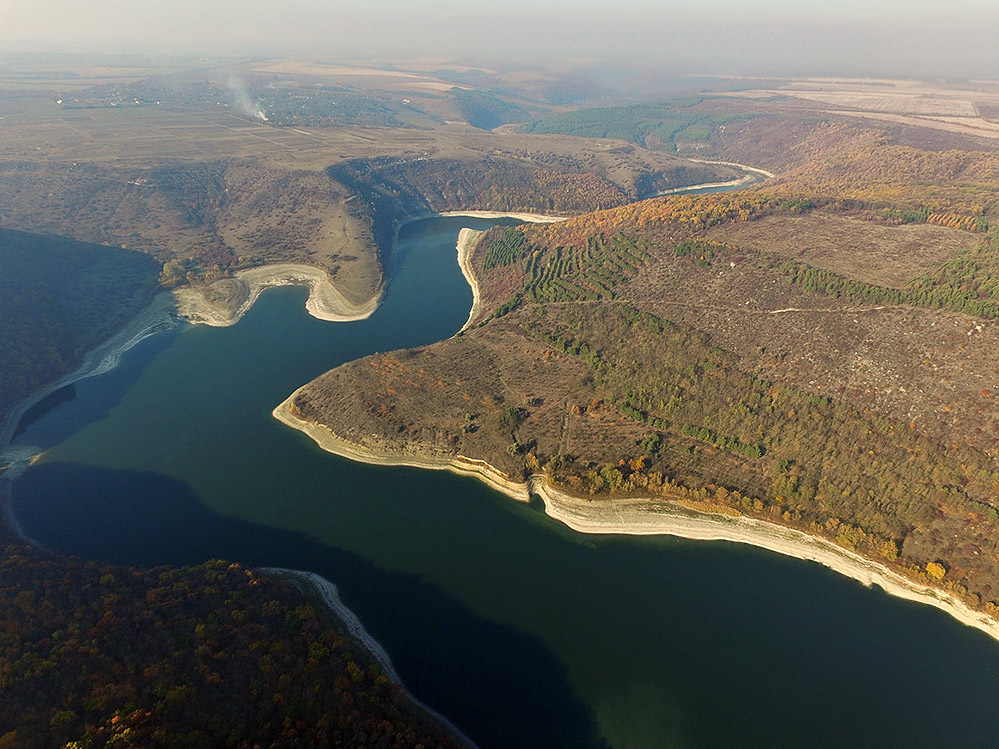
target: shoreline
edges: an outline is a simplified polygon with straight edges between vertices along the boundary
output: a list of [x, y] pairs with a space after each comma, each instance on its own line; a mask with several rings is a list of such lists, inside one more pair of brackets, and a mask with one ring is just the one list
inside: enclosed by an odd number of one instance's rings
[[466, 321], [456, 335], [465, 331], [471, 324], [474, 318], [479, 314], [481, 307], [481, 293], [477, 278], [471, 265], [471, 259], [484, 232], [478, 231], [468, 228], [462, 228], [459, 233], [456, 247], [458, 264], [465, 279], [472, 291], [473, 301]]
[[837, 545], [831, 541], [802, 531], [751, 517], [697, 511], [665, 499], [647, 498], [587, 500], [577, 498], [552, 487], [544, 475], [533, 475], [525, 482], [514, 482], [487, 462], [458, 455], [450, 459], [381, 451], [345, 440], [324, 425], [299, 419], [289, 411], [297, 391], [272, 411], [276, 419], [308, 435], [322, 449], [345, 458], [376, 465], [403, 465], [475, 476], [494, 489], [518, 501], [529, 502], [532, 493], [542, 497], [547, 515], [581, 534], [666, 535], [697, 541], [718, 541], [746, 544], [804, 561], [816, 562], [869, 588], [876, 585], [892, 596], [937, 608], [964, 625], [975, 628], [999, 642], [999, 623], [983, 613], [975, 611], [949, 592], [913, 581], [879, 563]]
[[666, 500], [651, 498], [596, 500], [578, 499], [551, 487], [545, 477], [531, 477], [531, 489], [544, 500], [546, 514], [578, 532], [592, 534], [665, 535], [699, 541], [742, 543], [801, 560], [816, 562], [833, 571], [862, 583], [866, 587], [878, 586], [889, 595], [936, 608], [964, 625], [975, 628], [999, 642], [999, 623], [983, 613], [973, 610], [951, 593], [909, 579], [883, 565], [825, 539], [802, 531], [755, 518], [697, 511]]
[[247, 288], [247, 297], [233, 310], [227, 310], [208, 301], [202, 293], [188, 286], [182, 287], [172, 292], [177, 303], [178, 314], [192, 324], [203, 324], [215, 327], [228, 327], [236, 324], [256, 302], [262, 292], [270, 288], [289, 286], [306, 286], [310, 291], [305, 306], [310, 315], [321, 320], [335, 322], [348, 322], [366, 319], [377, 309], [381, 298], [381, 290], [361, 305], [351, 302], [340, 292], [324, 270], [316, 266], [293, 263], [276, 263], [243, 270], [236, 273], [234, 278]]
[[741, 169], [745, 174], [740, 178], [724, 182], [705, 183], [669, 189], [655, 194], [652, 198], [688, 193], [700, 190], [717, 189], [755, 184], [766, 180], [775, 177], [774, 173], [761, 169], [733, 162], [688, 158], [687, 160], [698, 163], [723, 165]]
[[383, 466], [403, 466], [434, 470], [447, 470], [460, 475], [476, 477], [494, 489], [513, 499], [526, 503], [530, 501], [530, 487], [527, 483], [513, 481], [503, 473], [486, 462], [458, 455], [453, 458], [446, 459], [402, 452], [390, 453], [367, 447], [340, 437], [327, 427], [318, 423], [300, 419], [291, 412], [291, 405], [301, 390], [308, 385], [303, 385], [272, 410], [272, 416], [282, 423], [307, 435], [323, 450], [354, 461]]
[[708, 189], [734, 187], [752, 184], [762, 181], [749, 175], [745, 175], [738, 179], [725, 182], [707, 183], [669, 189], [655, 194], [652, 198], [663, 197], [680, 194], [686, 194], [697, 190]]
[[273, 577], [289, 579], [306, 596], [310, 590], [322, 600], [323, 604], [339, 625], [342, 634], [355, 643], [375, 661], [385, 673], [401, 690], [410, 704], [448, 731], [463, 744], [475, 749], [476, 745], [454, 724], [444, 716], [420, 700], [406, 687], [381, 644], [370, 635], [354, 612], [344, 604], [334, 583], [314, 572], [281, 568], [261, 567], [258, 571]]
[[422, 218], [430, 218], [438, 216], [453, 217], [490, 218], [514, 218], [529, 223], [554, 223], [566, 220], [569, 217], [523, 212], [473, 211], [452, 211], [428, 214], [411, 220], [418, 220]]
[[[473, 294], [473, 302], [467, 320], [457, 334], [465, 331], [472, 323], [481, 310], [481, 297], [480, 288], [471, 261], [481, 236], [486, 232], [465, 227], [459, 231], [456, 247], [458, 265]], [[480, 218], [493, 218], [512, 217], [528, 223], [555, 223], [566, 219], [539, 214], [483, 212], [442, 213], [442, 215], [468, 216]]]
[[31, 454], [31, 448], [26, 447], [16, 452], [11, 452], [11, 444], [18, 425], [28, 410], [49, 395], [66, 386], [110, 371], [118, 365], [123, 354], [146, 338], [159, 332], [174, 328], [178, 323], [172, 295], [166, 291], [155, 295], [150, 303], [111, 337], [86, 353], [82, 363], [73, 371], [46, 385], [13, 405], [0, 424], [0, 461], [10, 459], [12, 465], [4, 474], [5, 479], [12, 480], [37, 453]]
[[775, 178], [776, 174], [764, 169], [743, 164], [736, 162], [717, 160], [701, 159], [690, 157], [683, 157], [690, 161], [697, 163], [714, 164], [729, 166], [741, 169], [748, 172], [752, 172], [763, 176], [768, 179]]

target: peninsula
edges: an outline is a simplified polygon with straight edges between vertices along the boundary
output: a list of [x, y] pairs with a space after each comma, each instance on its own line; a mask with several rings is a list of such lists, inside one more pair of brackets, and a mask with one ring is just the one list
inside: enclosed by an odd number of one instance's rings
[[[351, 457], [480, 472], [491, 484], [523, 500], [532, 485], [554, 514], [571, 505], [574, 528], [605, 532], [662, 532], [745, 541], [823, 563], [894, 593], [932, 603], [996, 637], [999, 524], [999, 458], [993, 436], [999, 416], [993, 403], [997, 307], [993, 185], [999, 165], [991, 148], [958, 141], [946, 153], [926, 147], [909, 131], [887, 131], [846, 121], [809, 123], [778, 151], [764, 149], [788, 123], [761, 117], [726, 135], [729, 160], [754, 152], [774, 179], [741, 192], [667, 196], [552, 223], [461, 235], [462, 267], [477, 295], [469, 321], [459, 336], [424, 348], [371, 356], [342, 366], [297, 391], [275, 414], [307, 431], [326, 448]], [[698, 513], [698, 528], [668, 519]], [[889, 165], [918, 162], [918, 177]], [[965, 180], [955, 184], [947, 176], [957, 162]]]

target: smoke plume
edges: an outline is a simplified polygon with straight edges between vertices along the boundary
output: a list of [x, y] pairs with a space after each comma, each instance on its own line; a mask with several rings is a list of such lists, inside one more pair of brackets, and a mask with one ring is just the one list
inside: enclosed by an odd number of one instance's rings
[[265, 122], [269, 120], [259, 101], [254, 101], [250, 97], [243, 80], [235, 76], [231, 76], [228, 80], [228, 87], [232, 98], [232, 102], [236, 109], [249, 117], [259, 119]]

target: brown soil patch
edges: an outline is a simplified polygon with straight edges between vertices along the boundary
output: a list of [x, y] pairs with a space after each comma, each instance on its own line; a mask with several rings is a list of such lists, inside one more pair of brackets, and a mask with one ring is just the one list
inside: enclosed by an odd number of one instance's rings
[[876, 284], [899, 288], [909, 281], [937, 267], [961, 251], [975, 247], [981, 239], [973, 234], [931, 225], [886, 226], [856, 218], [813, 212], [802, 217], [771, 216], [758, 221], [720, 225], [708, 231], [711, 238], [756, 251], [773, 253], [783, 258], [794, 258], [848, 277]]

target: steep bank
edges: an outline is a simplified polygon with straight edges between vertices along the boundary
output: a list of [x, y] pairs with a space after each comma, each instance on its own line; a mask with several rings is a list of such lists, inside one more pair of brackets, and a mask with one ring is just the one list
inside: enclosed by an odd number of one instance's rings
[[176, 311], [173, 298], [168, 293], [159, 293], [150, 305], [127, 323], [112, 337], [86, 354], [83, 362], [77, 369], [42, 388], [16, 404], [9, 410], [0, 424], [0, 462], [9, 461], [13, 464], [10, 471], [15, 471], [38, 452], [35, 448], [29, 447], [15, 449], [10, 445], [18, 424], [28, 410], [44, 398], [61, 388], [84, 379], [102, 374], [116, 367], [124, 353], [149, 336], [177, 325]]
[[379, 449], [359, 445], [340, 438], [326, 426], [300, 419], [292, 413], [293, 395], [274, 410], [274, 416], [284, 423], [305, 433], [323, 449], [339, 456], [376, 465], [405, 465], [475, 476], [491, 487], [518, 501], [528, 501], [532, 493], [542, 497], [548, 515], [580, 533], [639, 535], [669, 535], [692, 540], [743, 543], [806, 561], [814, 561], [870, 587], [875, 584], [891, 595], [940, 609], [963, 624], [979, 630], [999, 641], [999, 623], [945, 591], [920, 584], [827, 540], [794, 529], [748, 517], [698, 511], [666, 499], [649, 497], [587, 500], [572, 496], [554, 488], [542, 474], [533, 475], [527, 482], [516, 482], [486, 462], [459, 455], [452, 457], [393, 452], [389, 446]]
[[393, 450], [386, 444], [378, 449], [351, 442], [340, 437], [325, 425], [300, 419], [294, 412], [294, 402], [301, 388], [273, 409], [272, 415], [283, 423], [306, 434], [326, 451], [355, 461], [378, 465], [415, 467], [433, 470], [448, 470], [458, 474], [476, 476], [493, 488], [517, 500], [527, 502], [530, 498], [529, 488], [525, 484], [511, 480], [506, 474], [483, 461], [461, 456], [431, 456], [423, 453]]
[[532, 479], [531, 489], [544, 500], [547, 514], [579, 532], [595, 534], [670, 535], [693, 540], [744, 543], [803, 560], [817, 562], [838, 573], [857, 580], [868, 587], [876, 585], [891, 595], [937, 608], [963, 623], [999, 640], [999, 623], [981, 612], [975, 611], [950, 593], [915, 582], [832, 542], [794, 529], [748, 517], [696, 511], [674, 502], [651, 498], [600, 500], [583, 500], [556, 490], [543, 478]]

